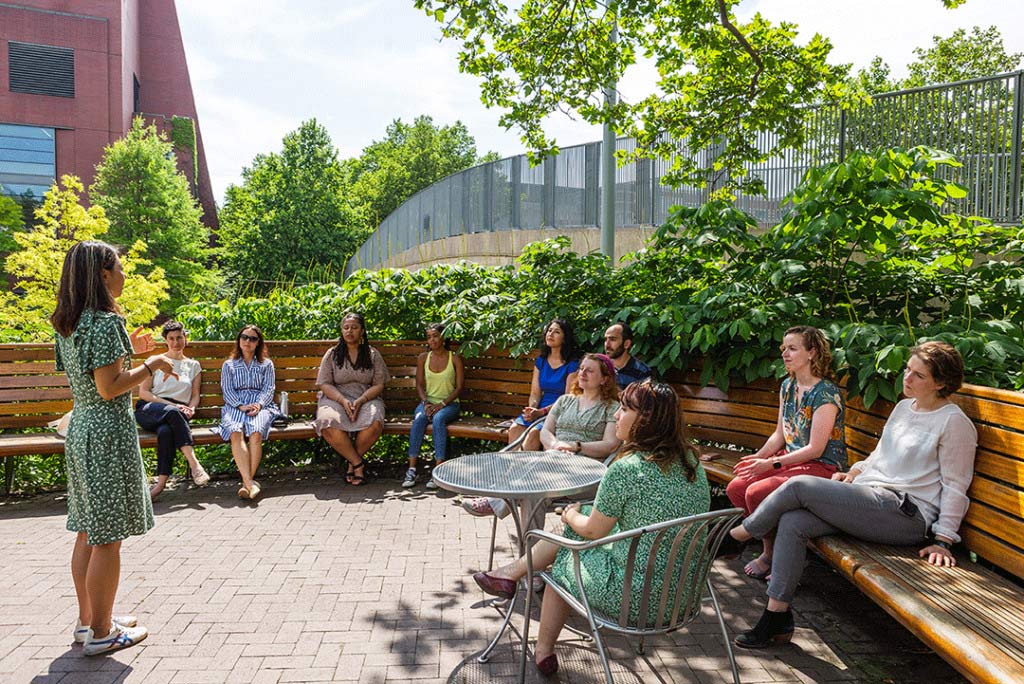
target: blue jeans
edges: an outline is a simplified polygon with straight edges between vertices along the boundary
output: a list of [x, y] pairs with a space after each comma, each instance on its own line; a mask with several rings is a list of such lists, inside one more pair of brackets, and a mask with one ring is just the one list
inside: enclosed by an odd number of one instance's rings
[[409, 457], [414, 458], [418, 457], [429, 420], [432, 426], [435, 451], [435, 461], [439, 463], [445, 460], [448, 443], [447, 425], [457, 418], [460, 410], [458, 402], [447, 405], [434, 413], [432, 419], [427, 417], [424, 404], [422, 402], [416, 407], [410, 433]]

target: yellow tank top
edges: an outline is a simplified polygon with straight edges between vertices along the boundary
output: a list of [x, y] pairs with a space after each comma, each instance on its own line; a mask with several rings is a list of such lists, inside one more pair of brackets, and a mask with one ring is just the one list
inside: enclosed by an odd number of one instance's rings
[[447, 399], [456, 386], [456, 377], [454, 365], [452, 358], [453, 352], [449, 350], [448, 363], [445, 369], [437, 373], [430, 371], [430, 363], [429, 352], [424, 364], [425, 385], [428, 403], [439, 403]]

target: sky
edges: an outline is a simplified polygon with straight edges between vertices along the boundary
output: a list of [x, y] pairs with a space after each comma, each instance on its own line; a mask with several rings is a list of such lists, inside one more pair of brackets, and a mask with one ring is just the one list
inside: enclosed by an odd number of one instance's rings
[[[358, 156], [365, 146], [384, 137], [387, 125], [397, 117], [407, 122], [426, 113], [439, 125], [461, 120], [476, 139], [478, 152], [494, 151], [505, 157], [525, 151], [516, 131], [505, 131], [498, 125], [499, 111], [486, 109], [479, 100], [479, 80], [458, 71], [457, 43], [440, 40], [439, 25], [415, 8], [412, 0], [177, 0], [178, 13], [215, 197], [221, 205], [226, 187], [241, 183], [241, 172], [257, 154], [280, 150], [283, 136], [311, 117], [326, 126], [342, 158]], [[864, 67], [877, 55], [890, 64], [896, 77], [904, 76], [915, 47], [930, 47], [934, 35], [947, 36], [960, 27], [997, 25], [1009, 52], [1024, 52], [1024, 3], [1019, 0], [971, 0], [956, 10], [945, 10], [940, 0], [742, 0], [737, 13], [742, 21], [758, 11], [774, 22], [786, 21], [798, 24], [802, 42], [817, 32], [829, 38], [834, 46], [830, 61]], [[558, 115], [549, 120], [547, 127], [562, 147], [601, 139], [601, 129]], [[655, 89], [656, 73], [648, 64], [634, 66], [618, 86], [624, 99], [638, 99]]]

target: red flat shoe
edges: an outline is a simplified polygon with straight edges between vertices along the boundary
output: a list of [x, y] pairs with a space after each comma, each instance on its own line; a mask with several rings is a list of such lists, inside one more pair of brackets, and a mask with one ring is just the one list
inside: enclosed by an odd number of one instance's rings
[[549, 676], [553, 675], [558, 671], [559, 667], [558, 659], [556, 654], [553, 653], [536, 663], [537, 668], [540, 673], [545, 676]]
[[491, 576], [484, 572], [478, 572], [473, 575], [473, 579], [484, 592], [491, 595], [508, 600], [512, 599], [516, 592], [518, 585], [516, 581]]

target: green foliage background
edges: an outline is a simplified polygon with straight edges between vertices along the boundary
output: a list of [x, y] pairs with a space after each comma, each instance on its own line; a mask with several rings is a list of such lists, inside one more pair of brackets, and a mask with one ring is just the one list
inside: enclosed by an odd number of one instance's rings
[[265, 296], [191, 304], [177, 313], [196, 339], [226, 339], [245, 322], [259, 323], [271, 338], [336, 338], [341, 314], [354, 309], [365, 314], [371, 338], [421, 338], [425, 322], [446, 321], [453, 337], [465, 341], [467, 354], [492, 343], [521, 354], [533, 348], [542, 323], [557, 315], [572, 320], [585, 344], [595, 349], [609, 320], [627, 319], [637, 333], [637, 353], [663, 373], [706, 358], [704, 381], [726, 388], [733, 378], [777, 377], [782, 372], [776, 349], [786, 327], [809, 322], [828, 331], [841, 374], [847, 376], [849, 390], [870, 404], [878, 397], [894, 400], [901, 387], [901, 371], [910, 347], [925, 338], [949, 340], [964, 353], [971, 382], [1000, 387], [1024, 387], [1024, 296], [1020, 229], [951, 212], [949, 200], [964, 196], [964, 189], [941, 178], [945, 168], [959, 165], [950, 155], [925, 148], [850, 154], [844, 162], [810, 171], [790, 199], [790, 209], [783, 223], [759, 232], [753, 219], [722, 199], [698, 208], [678, 207], [645, 249], [629, 257], [623, 267], [614, 270], [602, 256], [570, 253], [567, 237], [529, 245], [514, 266], [438, 265], [412, 272], [402, 270], [360, 271], [341, 284], [316, 284], [278, 289]]

